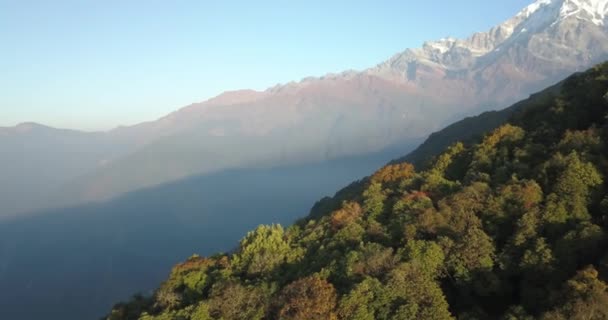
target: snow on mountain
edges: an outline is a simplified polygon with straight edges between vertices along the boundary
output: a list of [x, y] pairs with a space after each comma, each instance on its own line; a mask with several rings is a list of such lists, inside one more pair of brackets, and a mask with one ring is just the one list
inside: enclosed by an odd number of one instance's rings
[[[438, 76], [467, 73], [484, 68], [496, 62], [494, 60], [507, 53], [515, 47], [527, 47], [531, 54], [542, 60], [554, 60], [565, 54], [576, 55], [579, 59], [565, 56], [565, 62], [574, 65], [567, 69], [582, 70], [593, 61], [598, 62], [597, 53], [608, 49], [608, 43], [599, 43], [590, 51], [598, 51], [584, 54], [590, 46], [589, 42], [598, 38], [606, 39], [605, 23], [608, 15], [608, 0], [537, 0], [523, 9], [511, 18], [485, 32], [477, 32], [465, 39], [446, 37], [438, 40], [425, 42], [420, 48], [410, 48], [396, 54], [387, 60], [360, 73], [352, 70], [320, 77], [312, 77], [277, 85], [265, 91], [270, 94], [295, 93], [317, 82], [329, 83], [344, 80], [350, 80], [362, 75], [378, 76], [390, 81], [416, 82], [420, 73], [434, 74]], [[587, 30], [596, 26], [598, 30]], [[569, 24], [582, 25], [578, 27]]]
[[528, 51], [524, 54], [544, 61], [560, 59], [576, 70], [583, 68], [593, 61], [601, 60], [600, 54], [607, 49], [605, 24], [608, 14], [608, 0], [538, 0], [522, 10], [513, 17], [486, 32], [478, 32], [465, 39], [445, 38], [435, 41], [425, 42], [421, 48], [409, 49], [397, 54], [374, 68], [368, 69], [367, 73], [387, 78], [414, 81], [420, 78], [416, 75], [421, 71], [437, 75], [459, 73], [468, 73], [485, 68], [496, 63], [496, 59], [511, 55], [511, 59], [525, 60], [522, 48]]
[[547, 13], [558, 13], [556, 21], [565, 19], [572, 16], [589, 21], [597, 25], [603, 25], [607, 14], [608, 14], [608, 0], [538, 0], [523, 10], [519, 15], [527, 17], [539, 12], [551, 19], [555, 19], [555, 15], [550, 15]]

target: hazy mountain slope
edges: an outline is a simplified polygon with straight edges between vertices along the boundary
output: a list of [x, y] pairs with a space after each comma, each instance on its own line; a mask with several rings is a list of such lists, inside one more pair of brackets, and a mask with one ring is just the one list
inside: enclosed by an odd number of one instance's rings
[[[214, 171], [227, 168], [260, 167], [278, 165], [289, 165], [329, 160], [347, 156], [371, 153], [390, 147], [409, 147], [423, 138], [418, 132], [424, 131], [422, 120], [448, 105], [440, 102], [432, 102], [437, 107], [424, 109], [412, 115], [409, 119], [417, 119], [421, 126], [403, 125], [405, 105], [389, 100], [405, 101], [409, 99], [405, 88], [388, 83], [383, 80], [366, 76], [330, 86], [317, 83], [301, 90], [305, 92], [273, 94], [253, 103], [217, 106], [203, 104], [199, 107], [201, 115], [193, 114], [189, 109], [171, 116], [169, 121], [179, 123], [179, 129], [144, 146], [140, 151], [117, 160], [85, 180], [77, 189], [85, 192], [85, 198], [91, 200], [102, 199], [143, 186], [148, 186], [197, 173]], [[155, 130], [142, 127], [136, 130]]]
[[448, 148], [423, 172], [406, 163], [387, 165], [340, 194], [338, 209], [320, 212], [288, 228], [277, 225], [262, 225], [246, 234], [235, 251], [206, 257], [194, 256], [177, 265], [151, 297], [136, 297], [127, 303], [118, 303], [107, 316], [107, 320], [220, 319], [430, 319], [441, 320], [464, 319], [579, 319], [602, 320], [608, 317], [607, 249], [608, 237], [607, 149], [608, 129], [608, 62], [566, 80], [542, 99], [524, 101], [506, 123], [468, 146], [458, 143]]
[[125, 299], [135, 292], [149, 292], [166, 274], [166, 270], [176, 261], [186, 258], [193, 252], [211, 253], [231, 250], [243, 233], [261, 223], [291, 223], [309, 209], [314, 201], [383, 164], [386, 158], [395, 157], [397, 151], [305, 165], [265, 169], [240, 169], [199, 176], [128, 194], [108, 202], [40, 212], [34, 215], [20, 216], [0, 224], [0, 304], [0, 319], [38, 320], [42, 318], [69, 320], [96, 319], [118, 299]]
[[100, 167], [129, 150], [129, 141], [114, 141], [102, 133], [88, 133], [71, 130], [56, 129], [33, 123], [25, 123], [11, 128], [0, 128], [0, 218], [6, 215], [42, 208], [49, 205], [49, 193], [60, 186]]
[[[277, 86], [261, 92], [246, 90], [228, 92], [208, 101], [191, 105], [157, 120], [129, 127], [122, 127], [104, 134], [111, 142], [129, 145], [129, 152], [120, 157], [114, 157], [102, 167], [94, 166], [78, 179], [57, 188], [55, 204], [107, 199], [127, 192], [197, 174], [232, 168], [243, 168], [298, 164], [378, 151], [389, 146], [402, 146], [421, 140], [449, 123], [487, 110], [500, 109], [561, 80], [568, 75], [608, 58], [608, 35], [604, 2], [585, 0], [539, 0], [524, 9], [518, 14], [488, 31], [477, 33], [466, 39], [444, 39], [425, 43], [422, 48], [408, 49], [369, 69], [332, 74]], [[13, 158], [34, 159], [29, 168], [45, 168], [44, 156], [31, 156], [18, 151], [11, 151]], [[13, 198], [15, 186], [4, 182], [1, 186], [2, 198]], [[20, 177], [16, 176], [1, 181], [17, 181]], [[47, 146], [61, 150], [61, 144]], [[54, 170], [59, 177], [64, 171]]]
[[122, 159], [82, 180], [78, 186], [85, 194], [74, 198], [96, 199], [110, 197], [118, 193], [186, 176], [198, 172], [208, 172], [224, 167], [242, 167], [272, 163], [300, 163], [376, 151], [388, 146], [421, 139], [450, 122], [484, 111], [505, 107], [559, 81], [573, 72], [585, 69], [608, 58], [608, 38], [603, 3], [569, 0], [549, 1], [539, 0], [515, 16], [486, 32], [477, 33], [466, 39], [445, 39], [426, 43], [420, 49], [409, 49], [372, 68], [360, 72], [349, 71], [277, 86], [262, 92], [246, 91], [229, 92], [207, 102], [191, 105], [157, 121], [123, 129], [141, 137], [161, 135], [160, 141], [150, 143], [142, 152]]

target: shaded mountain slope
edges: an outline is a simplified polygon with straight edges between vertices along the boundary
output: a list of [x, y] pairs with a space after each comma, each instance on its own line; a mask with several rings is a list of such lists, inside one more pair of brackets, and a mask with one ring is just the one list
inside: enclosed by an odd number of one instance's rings
[[0, 218], [14, 214], [48, 207], [52, 191], [63, 185], [79, 178], [97, 168], [101, 167], [131, 150], [132, 146], [128, 141], [121, 141], [115, 140], [102, 133], [88, 133], [72, 130], [56, 129], [33, 123], [24, 123], [11, 128], [0, 128], [0, 201], [2, 205], [0, 209]]
[[342, 185], [364, 175], [397, 154], [396, 149], [362, 157], [341, 158], [333, 161], [297, 166], [257, 169], [237, 169], [199, 176], [128, 194], [111, 201], [63, 209], [48, 210], [31, 215], [15, 217], [0, 224], [0, 304], [0, 319], [36, 320], [40, 318], [70, 320], [94, 319], [110, 307], [118, 299], [126, 299], [134, 292], [149, 292], [165, 275], [168, 268], [176, 261], [187, 257], [193, 252], [210, 253], [231, 250], [243, 233], [261, 223], [291, 223], [309, 209], [314, 200], [329, 194]]

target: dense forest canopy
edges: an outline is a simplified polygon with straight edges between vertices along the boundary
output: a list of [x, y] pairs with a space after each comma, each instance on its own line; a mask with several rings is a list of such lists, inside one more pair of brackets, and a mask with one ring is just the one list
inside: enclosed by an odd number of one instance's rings
[[150, 320], [173, 319], [291, 319], [295, 320], [336, 319], [502, 319], [507, 320], [548, 319], [608, 319], [608, 250], [606, 245], [608, 226], [608, 200], [606, 185], [608, 173], [608, 63], [566, 79], [552, 98], [532, 100], [512, 114], [508, 122], [471, 144], [454, 143], [420, 172], [408, 163], [393, 163], [317, 204], [310, 216], [287, 228], [277, 225], [261, 226], [246, 235], [234, 253], [205, 257], [194, 256], [173, 268], [169, 277], [151, 297], [136, 296], [130, 302], [117, 304], [108, 316], [109, 320], [134, 319]]

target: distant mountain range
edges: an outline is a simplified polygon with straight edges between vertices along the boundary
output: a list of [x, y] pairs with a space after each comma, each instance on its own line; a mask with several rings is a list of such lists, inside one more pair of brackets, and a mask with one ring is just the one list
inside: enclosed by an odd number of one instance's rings
[[607, 0], [538, 0], [512, 18], [486, 32], [476, 33], [466, 39], [448, 38], [425, 43], [422, 48], [408, 49], [373, 67], [362, 71], [349, 71], [277, 86], [262, 92], [246, 90], [228, 92], [207, 101], [190, 105], [155, 121], [99, 133], [87, 133], [53, 129], [34, 124], [23, 124], [13, 128], [0, 128], [0, 143], [3, 159], [0, 164], [0, 190], [0, 199], [5, 205], [1, 214], [6, 215], [41, 208], [108, 199], [124, 193], [194, 175], [234, 168], [248, 168], [303, 164], [380, 151], [389, 147], [410, 146], [452, 121], [484, 111], [502, 108], [562, 79], [570, 73], [582, 70], [608, 58]]

